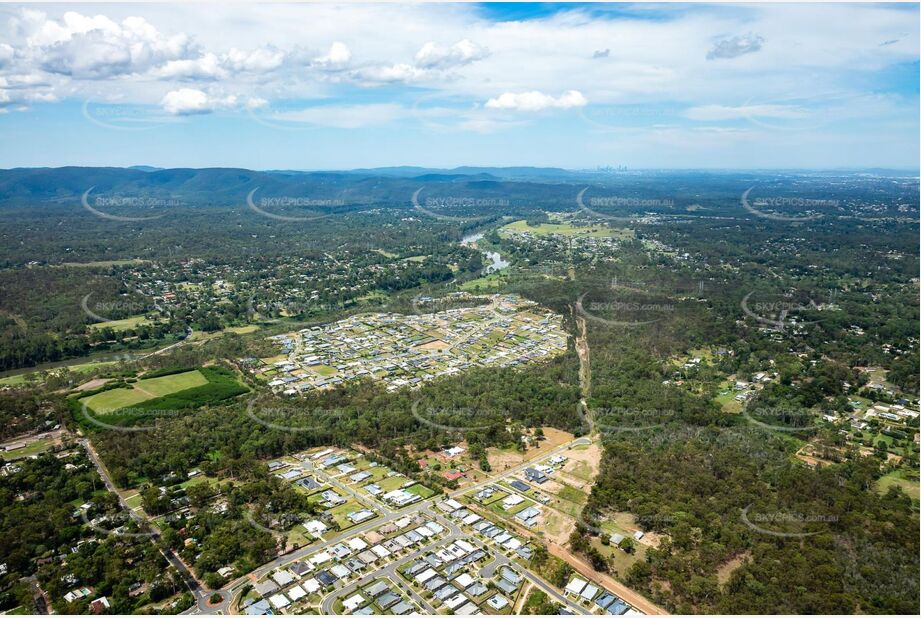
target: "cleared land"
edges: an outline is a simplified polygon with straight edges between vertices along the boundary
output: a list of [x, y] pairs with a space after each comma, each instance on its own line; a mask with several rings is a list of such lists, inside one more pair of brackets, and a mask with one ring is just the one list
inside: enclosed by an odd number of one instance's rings
[[135, 259], [123, 259], [121, 260], [93, 261], [89, 262], [63, 262], [60, 266], [71, 267], [82, 267], [87, 268], [116, 266], [135, 265], [146, 263], [149, 260]]
[[0, 450], [0, 460], [11, 460], [38, 454], [43, 452], [49, 449], [53, 446], [60, 443], [60, 438], [49, 437], [35, 440], [21, 447], [10, 450]]
[[[521, 452], [514, 448], [501, 449], [490, 447], [487, 451], [487, 457], [491, 467], [497, 473], [543, 456], [559, 446], [575, 439], [572, 434], [554, 428], [544, 427], [543, 430], [545, 439], [539, 442], [536, 447], [532, 446], [526, 452]], [[565, 454], [569, 454], [568, 450]]]
[[90, 362], [74, 364], [60, 364], [59, 366], [20, 373], [0, 378], [0, 386], [13, 386], [26, 383], [31, 377], [41, 381], [41, 372], [53, 372], [64, 369], [74, 372], [80, 372], [85, 373], [100, 368], [117, 364], [118, 361], [90, 361]]
[[95, 323], [90, 325], [90, 330], [101, 330], [106, 328], [110, 328], [115, 331], [123, 331], [132, 329], [142, 325], [147, 325], [152, 323], [144, 316], [133, 316], [128, 318]]
[[536, 226], [529, 226], [525, 220], [519, 220], [503, 226], [499, 231], [500, 234], [514, 234], [529, 233], [535, 235], [550, 235], [579, 236], [601, 238], [632, 238], [634, 234], [633, 230], [621, 228], [615, 228], [602, 225], [586, 226], [579, 226], [568, 223], [542, 223]]
[[905, 494], [911, 497], [913, 502], [917, 503], [921, 494], [921, 486], [919, 486], [919, 481], [916, 476], [913, 481], [907, 477], [907, 470], [900, 469], [889, 473], [880, 478], [877, 482], [877, 489], [882, 493], [888, 492], [889, 487], [894, 486], [900, 487]]
[[129, 388], [122, 388], [105, 391], [80, 400], [90, 409], [94, 412], [103, 414], [141, 403], [145, 401], [160, 397], [207, 384], [209, 382], [200, 371], [195, 370], [166, 376], [139, 380]]

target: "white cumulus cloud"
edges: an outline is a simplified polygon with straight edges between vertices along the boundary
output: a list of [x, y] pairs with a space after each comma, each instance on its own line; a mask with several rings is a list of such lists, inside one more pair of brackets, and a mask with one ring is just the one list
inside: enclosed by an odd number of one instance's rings
[[144, 73], [152, 68], [171, 61], [199, 56], [198, 48], [186, 34], [166, 36], [141, 17], [127, 17], [119, 23], [101, 15], [90, 17], [72, 11], [65, 13], [61, 20], [50, 19], [44, 12], [26, 10], [13, 26], [24, 36], [27, 46], [26, 55], [35, 59], [45, 71], [81, 79], [107, 79], [118, 76]]
[[237, 97], [232, 95], [222, 97], [218, 96], [213, 96], [201, 90], [192, 88], [183, 88], [166, 93], [161, 102], [161, 106], [167, 113], [175, 115], [189, 115], [210, 113], [218, 109], [230, 108], [235, 106], [237, 102]]
[[497, 97], [489, 99], [485, 105], [488, 109], [531, 111], [541, 111], [547, 109], [566, 109], [585, 106], [587, 102], [586, 98], [578, 90], [568, 90], [558, 97], [554, 97], [538, 91], [523, 92], [519, 93], [506, 92]]
[[425, 43], [415, 56], [415, 63], [422, 68], [435, 68], [442, 69], [466, 65], [486, 57], [490, 54], [487, 49], [467, 39], [464, 39], [448, 47], [441, 47], [432, 42]]
[[352, 56], [350, 48], [344, 42], [336, 41], [331, 46], [326, 54], [315, 59], [314, 63], [319, 66], [329, 68], [338, 68], [348, 64]]
[[422, 79], [428, 75], [428, 71], [411, 64], [405, 63], [396, 63], [398, 64], [367, 67], [352, 72], [351, 77], [358, 82], [372, 83], [413, 82]]

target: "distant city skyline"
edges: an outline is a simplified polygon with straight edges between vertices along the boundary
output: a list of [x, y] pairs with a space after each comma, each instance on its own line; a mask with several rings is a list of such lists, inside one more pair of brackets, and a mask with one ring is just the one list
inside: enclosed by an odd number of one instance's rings
[[623, 165], [630, 169], [917, 169], [919, 164], [919, 41], [917, 4], [691, 4], [559, 4], [223, 5], [73, 4], [0, 5], [0, 167], [67, 166], [243, 167], [253, 169], [329, 170], [380, 167], [534, 166], [576, 169]]

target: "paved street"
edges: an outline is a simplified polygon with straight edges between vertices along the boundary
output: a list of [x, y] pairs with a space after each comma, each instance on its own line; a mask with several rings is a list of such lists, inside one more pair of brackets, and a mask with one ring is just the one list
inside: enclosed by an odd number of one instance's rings
[[[183, 614], [229, 614], [231, 606], [246, 584], [252, 584], [275, 570], [335, 545], [344, 539], [370, 531], [405, 516], [423, 512], [426, 516], [436, 519], [450, 531], [449, 536], [435, 541], [405, 557], [395, 561], [339, 589], [330, 592], [322, 601], [321, 612], [331, 615], [335, 600], [376, 579], [386, 577], [397, 583], [401, 590], [406, 590], [414, 603], [427, 613], [436, 614], [435, 609], [405, 583], [396, 571], [399, 566], [433, 548], [458, 539], [469, 539], [473, 536], [463, 531], [452, 521], [442, 516], [433, 506], [439, 497], [419, 502], [397, 511], [362, 494], [328, 474], [315, 468], [311, 462], [305, 462], [307, 471], [353, 497], [362, 504], [380, 514], [376, 518], [350, 528], [345, 532], [278, 557], [251, 572], [232, 581], [219, 591], [223, 598], [222, 602], [213, 606], [208, 603], [209, 593], [193, 589], [197, 603]], [[525, 578], [555, 601], [577, 614], [591, 613], [570, 600], [549, 583], [525, 569], [517, 568]], [[486, 479], [441, 496], [443, 498], [456, 498], [495, 483], [501, 479], [521, 472], [535, 462], [527, 461]], [[499, 567], [513, 564], [506, 556], [490, 549], [493, 559], [482, 568], [489, 575], [494, 574]], [[543, 454], [540, 458], [545, 458], [580, 445], [590, 445], [593, 441], [588, 437], [580, 437]], [[618, 592], [628, 591], [634, 600], [646, 600], [618, 582]], [[656, 607], [647, 602], [641, 605]]]
[[[159, 539], [160, 531], [154, 524], [130, 507], [112, 480], [108, 471], [88, 439], [82, 439], [78, 441], [86, 451], [88, 456], [95, 466], [108, 491], [116, 495], [122, 508], [143, 528], [145, 527], [151, 531], [151, 537], [154, 542]], [[180, 573], [198, 605], [207, 604], [207, 594], [203, 589], [201, 585], [183, 562], [169, 549], [161, 550], [162, 555]]]

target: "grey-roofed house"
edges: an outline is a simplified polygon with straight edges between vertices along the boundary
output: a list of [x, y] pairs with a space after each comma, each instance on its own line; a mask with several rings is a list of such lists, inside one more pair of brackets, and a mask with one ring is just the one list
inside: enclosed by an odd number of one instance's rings
[[529, 491], [530, 487], [522, 481], [516, 479], [509, 482], [510, 486], [518, 491], [523, 492]]
[[423, 560], [419, 560], [410, 565], [404, 572], [408, 575], [412, 576], [429, 567], [429, 564]]
[[332, 553], [335, 558], [339, 559], [343, 559], [351, 554], [351, 549], [345, 545], [340, 543], [328, 549], [330, 553]]
[[449, 576], [463, 569], [465, 565], [461, 560], [455, 560], [444, 567], [444, 574]]
[[436, 598], [443, 601], [457, 594], [459, 591], [454, 585], [448, 584], [434, 593]]
[[513, 595], [517, 590], [517, 586], [512, 584], [506, 580], [500, 578], [496, 583], [497, 588], [509, 595]]
[[385, 610], [389, 608], [400, 601], [400, 597], [392, 592], [388, 591], [379, 597], [376, 601], [381, 608]]
[[378, 581], [369, 587], [365, 588], [365, 590], [371, 597], [375, 598], [390, 590], [388, 586], [384, 581]]
[[521, 576], [516, 572], [506, 567], [502, 567], [499, 571], [501, 578], [517, 586], [521, 581]]
[[473, 597], [478, 597], [484, 594], [488, 591], [488, 587], [484, 583], [477, 581], [466, 590], [467, 594]]
[[361, 471], [354, 474], [349, 478], [354, 482], [360, 482], [367, 479], [371, 477], [371, 474], [365, 471]]
[[247, 605], [244, 609], [245, 614], [256, 616], [265, 615], [270, 612], [270, 606], [268, 601], [264, 600], [260, 600]]
[[358, 555], [358, 558], [367, 565], [373, 564], [379, 560], [378, 556], [369, 550], [365, 550]]
[[301, 577], [308, 573], [312, 570], [310, 566], [302, 562], [296, 562], [291, 565], [287, 568], [299, 577]]
[[297, 481], [296, 484], [308, 491], [311, 491], [320, 488], [322, 485], [316, 481], [313, 477], [308, 476]]
[[439, 534], [444, 531], [444, 527], [435, 522], [427, 522], [426, 527], [433, 531], [435, 534]]
[[530, 467], [525, 469], [524, 474], [526, 478], [530, 481], [535, 482], [539, 484], [544, 483], [547, 479], [546, 475], [542, 472]]
[[513, 517], [529, 527], [533, 527], [537, 523], [537, 519], [540, 515], [540, 510], [535, 507], [531, 506], [522, 510]]
[[279, 589], [278, 584], [271, 580], [272, 579], [268, 579], [262, 582], [257, 582], [253, 584], [253, 587], [256, 592], [263, 596], [267, 595]]

